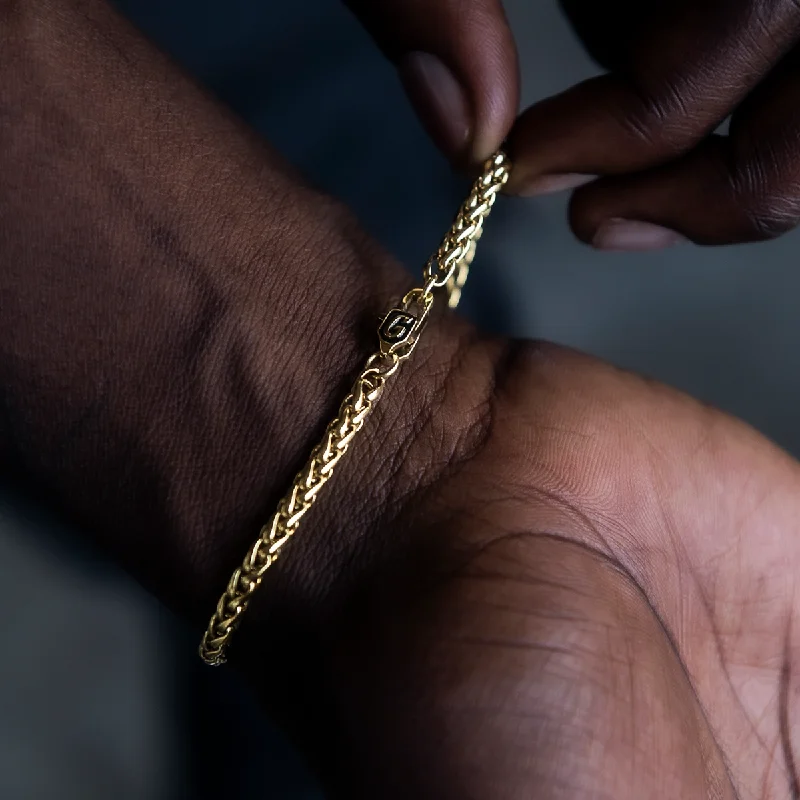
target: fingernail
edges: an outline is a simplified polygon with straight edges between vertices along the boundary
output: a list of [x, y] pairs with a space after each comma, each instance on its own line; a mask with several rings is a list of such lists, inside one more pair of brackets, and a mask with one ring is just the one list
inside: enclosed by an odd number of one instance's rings
[[412, 52], [404, 57], [397, 66], [402, 83], [423, 124], [438, 146], [450, 156], [459, 156], [465, 151], [471, 134], [470, 105], [465, 92], [449, 68], [433, 55], [422, 52]]
[[612, 218], [603, 223], [596, 232], [592, 242], [593, 247], [603, 250], [628, 251], [649, 251], [667, 248], [687, 241], [682, 235], [672, 230], [651, 223], [617, 218]]
[[563, 174], [542, 175], [525, 184], [518, 192], [519, 196], [529, 197], [546, 195], [564, 191], [584, 185], [594, 180], [598, 176], [578, 173], [567, 173]]

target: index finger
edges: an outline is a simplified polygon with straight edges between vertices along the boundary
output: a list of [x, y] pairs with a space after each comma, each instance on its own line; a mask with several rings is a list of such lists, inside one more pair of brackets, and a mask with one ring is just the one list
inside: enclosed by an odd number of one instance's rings
[[[615, 72], [588, 81], [533, 106], [524, 113], [512, 131], [510, 149], [516, 165], [509, 190], [521, 193], [534, 193], [540, 176], [562, 174], [613, 175], [642, 170], [665, 162], [688, 151], [711, 133], [733, 110], [789, 48], [800, 32], [800, 8], [792, 1], [737, 0], [729, 2], [683, 0], [665, 7], [659, 3], [656, 13], [634, 28], [639, 32], [625, 45]], [[606, 14], [614, 25], [614, 4], [605, 4]], [[573, 15], [580, 15], [581, 2], [572, 2]]]

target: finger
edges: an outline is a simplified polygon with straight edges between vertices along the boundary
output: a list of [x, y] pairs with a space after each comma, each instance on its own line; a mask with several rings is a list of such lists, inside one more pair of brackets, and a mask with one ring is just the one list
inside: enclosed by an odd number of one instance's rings
[[620, 71], [585, 82], [524, 112], [511, 134], [511, 150], [515, 163], [510, 190], [525, 194], [540, 193], [542, 175], [552, 182], [554, 176], [613, 175], [642, 170], [669, 161], [695, 147], [723, 121], [789, 48], [800, 31], [800, 7], [792, 0], [722, 2], [672, 2], [657, 20], [649, 20], [633, 38]]
[[347, 4], [361, 19], [386, 54], [397, 66], [405, 88], [423, 124], [439, 147], [453, 160], [471, 162], [482, 161], [498, 148], [510, 129], [518, 109], [519, 82], [516, 49], [500, 0], [347, 0]]
[[800, 49], [760, 86], [733, 116], [729, 136], [713, 136], [696, 149], [674, 163], [634, 175], [603, 180], [577, 191], [573, 199], [570, 216], [573, 229], [581, 239], [603, 249], [654, 249], [686, 238], [700, 244], [712, 245], [755, 241], [773, 238], [797, 226], [800, 217]]

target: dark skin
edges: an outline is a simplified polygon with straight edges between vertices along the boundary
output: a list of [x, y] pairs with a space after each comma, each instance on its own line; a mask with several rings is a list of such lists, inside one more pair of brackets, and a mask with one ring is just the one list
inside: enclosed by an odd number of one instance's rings
[[[426, 92], [415, 82], [410, 89], [427, 125], [442, 148], [457, 162], [483, 158], [511, 131], [511, 148], [516, 166], [511, 189], [524, 194], [549, 191], [560, 185], [544, 178], [563, 174], [601, 177], [574, 192], [570, 213], [571, 226], [581, 240], [602, 248], [614, 245], [602, 228], [617, 219], [655, 224], [705, 246], [770, 239], [794, 228], [800, 218], [800, 6], [791, 0], [559, 0], [583, 43], [608, 73], [527, 108], [517, 121], [518, 84], [516, 52], [499, 0], [350, 0], [386, 53], [403, 67], [407, 53], [420, 51], [434, 55], [451, 70], [463, 92], [463, 111], [468, 129], [445, 124]], [[730, 136], [714, 136], [713, 131], [732, 114]], [[675, 237], [651, 241], [653, 246], [674, 243]]]
[[[335, 798], [657, 798], [789, 798], [796, 795], [798, 624], [796, 589], [800, 566], [800, 465], [750, 428], [673, 390], [558, 347], [488, 338], [458, 318], [437, 318], [283, 561], [271, 573], [237, 636], [233, 657], [266, 709], [290, 731]], [[96, 543], [201, 630], [231, 570], [334, 411], [351, 375], [374, 346], [374, 320], [411, 282], [338, 205], [305, 186], [262, 141], [200, 90], [101, 1], [31, 0], [0, 3], [0, 159], [0, 458], [4, 467], [39, 482]]]

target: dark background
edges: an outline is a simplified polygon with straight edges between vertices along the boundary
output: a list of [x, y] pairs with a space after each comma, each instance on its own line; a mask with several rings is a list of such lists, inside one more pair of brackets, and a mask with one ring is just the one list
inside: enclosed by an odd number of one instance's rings
[[[0, 657], [0, 798], [7, 800], [265, 797], [300, 799], [319, 797], [298, 759], [253, 708], [246, 693], [226, 671], [203, 668], [196, 656], [196, 638], [112, 567], [82, 549], [73, 533], [54, 521], [36, 497], [0, 485], [0, 596], [2, 641], [14, 643]], [[487, 231], [463, 304], [465, 312], [498, 331], [546, 338], [572, 345], [657, 377], [743, 417], [792, 451], [800, 455], [800, 425], [796, 420], [800, 375], [795, 344], [800, 343], [798, 233], [766, 245], [708, 250], [686, 247], [651, 255], [595, 254], [572, 239], [564, 221], [565, 197], [502, 202]], [[465, 188], [426, 139], [406, 103], [394, 73], [348, 13], [334, 0], [283, 3], [255, 0], [119, 0], [124, 12], [259, 130], [318, 184], [349, 202], [373, 234], [414, 270], [423, 262], [450, 220]], [[525, 104], [564, 88], [594, 72], [552, 0], [507, 0], [506, 6], [520, 46]]]

